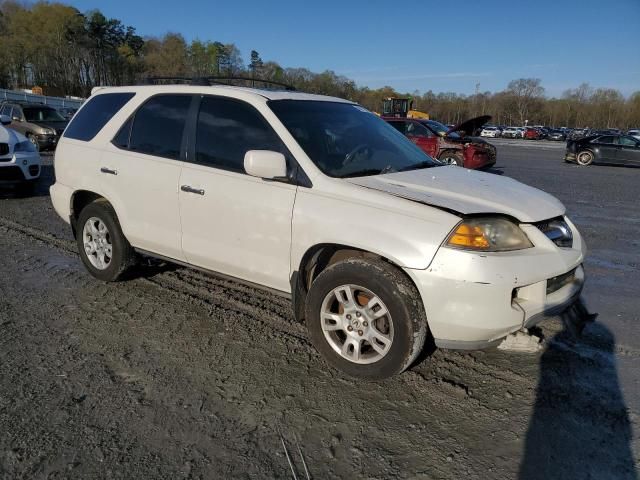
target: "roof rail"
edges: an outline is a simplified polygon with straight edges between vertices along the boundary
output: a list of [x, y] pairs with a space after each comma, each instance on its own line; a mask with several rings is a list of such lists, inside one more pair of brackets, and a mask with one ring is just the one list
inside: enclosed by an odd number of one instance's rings
[[169, 76], [165, 77], [159, 76], [157, 77], [149, 77], [143, 80], [140, 84], [145, 85], [160, 85], [181, 84], [203, 86], [222, 85], [238, 86], [256, 88], [273, 88], [282, 89], [295, 92], [296, 88], [291, 85], [280, 82], [265, 79], [236, 76], [217, 76], [195, 77], [175, 77]]

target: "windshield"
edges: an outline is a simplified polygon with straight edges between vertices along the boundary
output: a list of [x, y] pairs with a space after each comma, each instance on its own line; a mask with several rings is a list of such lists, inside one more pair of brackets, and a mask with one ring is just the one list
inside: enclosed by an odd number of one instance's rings
[[321, 101], [273, 100], [268, 102], [269, 106], [314, 163], [327, 175], [340, 178], [381, 174], [443, 165], [427, 155], [393, 127], [362, 107], [352, 104]]
[[457, 132], [453, 132], [447, 133], [449, 129], [448, 127], [436, 121], [432, 120], [428, 120], [424, 122], [429, 126], [429, 128], [436, 133], [441, 136], [449, 136], [455, 138], [459, 138], [459, 134]]
[[28, 107], [23, 109], [24, 114], [26, 121], [31, 122], [36, 122], [61, 121], [66, 121], [57, 110], [50, 108]]

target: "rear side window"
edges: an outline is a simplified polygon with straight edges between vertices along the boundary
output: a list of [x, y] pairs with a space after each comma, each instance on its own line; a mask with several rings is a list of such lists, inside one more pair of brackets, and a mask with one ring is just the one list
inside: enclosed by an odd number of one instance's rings
[[130, 92], [122, 92], [120, 93], [109, 93], [96, 95], [88, 100], [86, 105], [76, 114], [65, 130], [64, 137], [83, 141], [91, 141], [96, 135], [105, 125], [135, 94]]
[[151, 98], [136, 112], [130, 134], [129, 149], [138, 152], [178, 160], [180, 156], [183, 135], [188, 113], [192, 99], [192, 95], [159, 95]]
[[203, 97], [198, 117], [196, 137], [196, 162], [222, 169], [244, 173], [244, 154], [250, 150], [267, 150], [276, 151], [286, 154], [285, 149], [279, 138], [266, 122], [259, 112], [249, 105], [240, 101], [226, 98], [210, 97]]

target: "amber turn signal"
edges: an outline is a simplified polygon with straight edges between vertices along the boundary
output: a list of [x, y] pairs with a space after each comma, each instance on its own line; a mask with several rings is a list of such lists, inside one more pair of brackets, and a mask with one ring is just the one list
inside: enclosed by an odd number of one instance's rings
[[447, 243], [449, 245], [463, 248], [478, 249], [487, 249], [490, 247], [490, 243], [485, 236], [482, 228], [478, 226], [473, 226], [462, 223], [455, 230], [450, 237]]

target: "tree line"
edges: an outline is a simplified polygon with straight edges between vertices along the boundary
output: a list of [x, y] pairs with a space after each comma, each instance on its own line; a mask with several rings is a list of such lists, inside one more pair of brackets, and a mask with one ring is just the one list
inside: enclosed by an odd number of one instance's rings
[[383, 98], [411, 96], [414, 108], [425, 112], [445, 123], [454, 124], [472, 116], [484, 114], [492, 115], [493, 123], [508, 125], [539, 124], [570, 127], [623, 128], [640, 127], [640, 90], [626, 99], [617, 89], [593, 88], [584, 83], [563, 93], [559, 98], [546, 96], [540, 79], [526, 78], [511, 81], [502, 92], [478, 92], [468, 96], [451, 92], [435, 93], [431, 91], [400, 92], [388, 86], [376, 89], [359, 86], [352, 80], [329, 70], [319, 73], [303, 68], [286, 68], [273, 61], [263, 61], [257, 50], [252, 50], [246, 64], [236, 44], [196, 39], [188, 43], [180, 33], [168, 33], [160, 38], [139, 36], [134, 27], [123, 24], [120, 20], [106, 17], [98, 9], [83, 13], [66, 4], [41, 2], [29, 6], [13, 0], [0, 0], [0, 87], [14, 89], [41, 86], [48, 95], [69, 95], [87, 97], [94, 86], [137, 84], [149, 77], [160, 76], [177, 77], [240, 76], [270, 80], [290, 84], [299, 90], [351, 99], [374, 111], [380, 111]]

